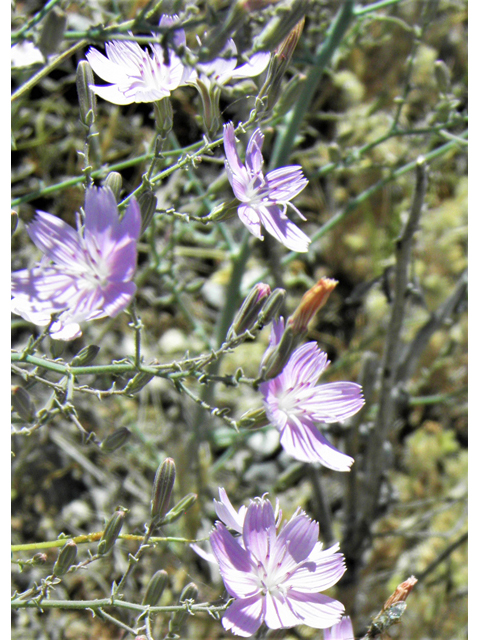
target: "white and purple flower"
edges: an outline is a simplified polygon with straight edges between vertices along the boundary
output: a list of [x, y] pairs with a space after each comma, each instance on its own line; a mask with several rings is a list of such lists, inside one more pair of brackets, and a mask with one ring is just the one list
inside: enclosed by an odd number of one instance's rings
[[[316, 384], [319, 377], [325, 370], [329, 363], [326, 353], [320, 351], [316, 342], [309, 342], [294, 350], [282, 372], [274, 378], [261, 383], [259, 388], [264, 397], [264, 405], [268, 419], [280, 431], [280, 442], [286, 452], [298, 460], [306, 462], [318, 462], [331, 469], [338, 471], [349, 471], [354, 459], [339, 451], [331, 445], [317, 428], [317, 423], [333, 423], [345, 420], [359, 411], [364, 403], [361, 386], [351, 382], [332, 382], [320, 385]], [[269, 354], [280, 341], [284, 328], [282, 317], [278, 322], [274, 322], [269, 346], [265, 355]]]
[[224, 126], [224, 143], [227, 175], [235, 195], [242, 204], [238, 208], [239, 218], [254, 236], [263, 240], [261, 225], [269, 233], [289, 249], [298, 252], [306, 252], [311, 239], [287, 218], [286, 211], [289, 205], [301, 218], [306, 219], [290, 201], [304, 189], [308, 181], [303, 175], [301, 166], [294, 165], [273, 170], [264, 175], [262, 149], [264, 136], [258, 128], [250, 138], [245, 155], [245, 166], [241, 163], [236, 147], [234, 127], [231, 122]]
[[71, 340], [81, 335], [79, 323], [99, 318], [116, 316], [131, 302], [137, 287], [132, 281], [136, 267], [137, 253], [136, 245], [141, 229], [140, 208], [133, 198], [120, 221], [115, 197], [110, 189], [93, 187], [86, 190], [84, 228], [77, 217], [77, 230], [49, 213], [38, 211], [35, 220], [26, 228], [34, 244], [45, 254], [38, 265], [32, 268], [12, 273], [12, 311], [36, 325], [45, 326], [50, 323], [52, 314], [59, 314], [50, 331], [51, 337], [61, 340]]
[[352, 624], [349, 616], [344, 616], [341, 621], [334, 625], [330, 628], [324, 630], [324, 640], [355, 640], [354, 637]]
[[[156, 43], [150, 45], [150, 52], [142, 49], [138, 43], [127, 41], [114, 41], [105, 43], [106, 57], [91, 46], [86, 55], [87, 59], [95, 73], [101, 78], [112, 84], [103, 86], [92, 85], [91, 89], [102, 98], [115, 104], [124, 105], [133, 103], [152, 102], [168, 97], [173, 90], [187, 82], [193, 70], [184, 65], [174, 50], [168, 49], [168, 61], [162, 46]], [[173, 41], [176, 46], [184, 46], [186, 41], [184, 29], [179, 28], [174, 32]], [[178, 20], [177, 16], [162, 15], [159, 26], [173, 26]]]
[[341, 577], [345, 571], [344, 559], [337, 544], [326, 550], [322, 550], [322, 545], [318, 540], [319, 526], [299, 508], [288, 522], [281, 525], [269, 500], [264, 497], [254, 499], [247, 508], [240, 537], [234, 537], [221, 522], [217, 522], [210, 540], [226, 589], [234, 600], [223, 616], [222, 621], [224, 628], [239, 636], [248, 637], [254, 634], [264, 622], [271, 629], [288, 628], [302, 624], [320, 629], [330, 627], [340, 619], [345, 609], [341, 603], [320, 593], [334, 585]]

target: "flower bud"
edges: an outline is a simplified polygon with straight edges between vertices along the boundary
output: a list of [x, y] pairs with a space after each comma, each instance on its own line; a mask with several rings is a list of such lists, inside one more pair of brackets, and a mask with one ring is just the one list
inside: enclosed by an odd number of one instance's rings
[[173, 522], [177, 520], [185, 514], [187, 510], [191, 508], [198, 498], [197, 494], [189, 493], [176, 504], [165, 516], [162, 521], [163, 524], [168, 524]]
[[117, 202], [119, 202], [122, 188], [122, 184], [123, 180], [121, 174], [115, 171], [113, 171], [108, 173], [102, 184], [103, 187], [109, 187], [112, 191], [114, 195]]
[[152, 191], [145, 191], [139, 196], [137, 200], [140, 208], [142, 224], [141, 225], [141, 234], [143, 234], [150, 224], [152, 220], [157, 207], [157, 198]]
[[65, 341], [61, 340], [55, 340], [50, 337], [50, 341], [49, 346], [51, 356], [55, 359], [60, 358], [64, 352], [65, 348]]
[[434, 67], [435, 78], [439, 89], [443, 94], [447, 94], [450, 90], [451, 84], [451, 80], [450, 71], [445, 62], [441, 60], [436, 60]]
[[67, 24], [67, 17], [64, 12], [55, 7], [50, 10], [43, 22], [40, 38], [37, 46], [45, 57], [56, 52], [62, 41]]
[[77, 545], [73, 540], [69, 540], [65, 545], [60, 551], [56, 562], [53, 568], [53, 574], [56, 576], [61, 576], [65, 574], [74, 562], [76, 558], [77, 554]]
[[231, 326], [227, 334], [227, 340], [239, 335], [252, 328], [256, 323], [259, 314], [266, 302], [271, 292], [269, 285], [260, 283], [253, 288], [245, 299], [240, 309], [237, 313]]
[[94, 85], [94, 76], [90, 64], [86, 61], [80, 61], [77, 67], [76, 78], [76, 84], [80, 110], [80, 119], [85, 126], [90, 127], [94, 123], [96, 115], [96, 95], [89, 86]]
[[266, 80], [259, 93], [259, 97], [267, 96], [264, 108], [265, 112], [270, 112], [281, 95], [281, 90], [282, 80], [289, 65], [294, 51], [299, 40], [304, 26], [305, 18], [303, 17], [295, 26], [279, 46], [270, 59]]
[[291, 328], [294, 334], [301, 334], [306, 332], [309, 324], [319, 309], [323, 307], [327, 301], [331, 293], [338, 283], [336, 280], [324, 277], [319, 280], [319, 282], [306, 292], [302, 298], [299, 305], [292, 316], [287, 319], [287, 326]]
[[98, 545], [98, 553], [102, 555], [107, 553], [114, 545], [120, 533], [124, 523], [126, 512], [122, 510], [117, 510], [110, 519], [107, 524]]
[[93, 345], [88, 345], [79, 351], [72, 360], [70, 365], [74, 367], [87, 366], [93, 362], [100, 351], [100, 347]]
[[32, 567], [33, 566], [37, 566], [45, 564], [47, 560], [47, 555], [44, 553], [39, 552], [35, 554], [31, 560]]
[[277, 377], [283, 370], [289, 359], [295, 347], [295, 339], [296, 337], [288, 323], [277, 346], [273, 348], [270, 352], [267, 352], [262, 363], [262, 369], [261, 380], [267, 380]]
[[173, 127], [173, 113], [171, 101], [169, 97], [166, 97], [154, 102], [154, 108], [156, 127], [157, 132], [162, 138], [166, 138], [166, 137]]
[[128, 440], [131, 436], [131, 433], [129, 429], [125, 427], [122, 427], [117, 429], [112, 433], [107, 436], [103, 441], [100, 446], [101, 450], [105, 453], [111, 453], [123, 446]]
[[[180, 629], [184, 621], [188, 614], [188, 610], [181, 610], [174, 613], [169, 623], [169, 633], [177, 633]], [[198, 588], [195, 583], [191, 582], [183, 590], [180, 596], [179, 601], [180, 605], [181, 603], [190, 601], [191, 604], [197, 599], [198, 595]]]
[[286, 295], [286, 291], [280, 288], [276, 288], [271, 294], [266, 302], [263, 307], [260, 313], [258, 318], [259, 322], [263, 325], [268, 325], [277, 315], [280, 311], [283, 305]]
[[273, 51], [279, 46], [282, 41], [287, 40], [289, 35], [298, 25], [309, 11], [310, 0], [295, 0], [290, 6], [279, 6], [273, 18], [267, 25], [257, 38], [253, 50], [254, 53], [260, 51]]
[[138, 393], [142, 389], [151, 381], [154, 375], [146, 372], [139, 372], [128, 382], [124, 389], [125, 393], [130, 394]]
[[157, 523], [162, 520], [167, 511], [175, 479], [176, 472], [175, 463], [172, 458], [166, 458], [158, 469], [154, 479], [151, 506], [151, 516], [152, 522]]
[[34, 404], [28, 392], [23, 387], [15, 386], [12, 389], [12, 393], [11, 397], [13, 409], [17, 412], [20, 417], [27, 422], [32, 422], [36, 413]]
[[408, 596], [418, 581], [413, 575], [398, 586], [395, 591], [389, 598], [385, 603], [383, 607], [383, 612], [394, 604], [400, 602], [405, 601]]
[[148, 584], [142, 603], [143, 606], [147, 605], [151, 606], [155, 606], [161, 597], [166, 586], [168, 578], [168, 573], [164, 570], [159, 570], [153, 575]]
[[252, 409], [244, 413], [237, 422], [237, 428], [259, 428], [270, 423], [263, 408], [258, 408], [256, 409]]

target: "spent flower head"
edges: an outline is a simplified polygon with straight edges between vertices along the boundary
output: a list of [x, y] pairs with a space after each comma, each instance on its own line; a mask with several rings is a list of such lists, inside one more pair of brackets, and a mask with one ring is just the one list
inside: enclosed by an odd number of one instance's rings
[[[167, 56], [162, 45], [156, 43], [150, 44], [150, 51], [142, 49], [138, 43], [127, 41], [114, 41], [105, 43], [106, 57], [91, 46], [86, 55], [87, 59], [95, 73], [103, 79], [112, 84], [103, 86], [92, 85], [92, 89], [97, 95], [110, 102], [120, 105], [135, 103], [158, 101], [169, 96], [171, 92], [179, 86], [185, 84], [189, 78], [191, 71], [181, 60], [175, 52], [169, 48]], [[184, 46], [186, 41], [184, 29], [179, 28], [174, 31], [173, 41], [176, 47]], [[160, 26], [168, 27], [176, 24], [178, 17], [174, 15], [163, 15], [159, 23]]]
[[254, 634], [264, 622], [271, 629], [288, 628], [302, 624], [317, 628], [329, 627], [340, 619], [344, 609], [341, 603], [320, 593], [334, 585], [341, 577], [345, 570], [343, 555], [338, 552], [339, 544], [323, 551], [322, 544], [318, 541], [319, 525], [298, 509], [287, 523], [281, 523], [281, 514], [275, 513], [270, 501], [264, 497], [253, 499], [246, 510], [240, 536], [233, 536], [221, 522], [217, 522], [209, 539], [227, 591], [235, 599], [222, 617], [223, 627], [239, 636], [248, 637]]
[[52, 314], [59, 314], [50, 329], [51, 336], [58, 340], [71, 340], [81, 335], [80, 322], [106, 317], [114, 317], [124, 309], [132, 300], [136, 287], [132, 280], [136, 268], [137, 252], [136, 244], [140, 233], [141, 218], [137, 202], [132, 199], [122, 219], [120, 220], [114, 195], [110, 189], [93, 187], [86, 190], [84, 226], [77, 216], [77, 230], [49, 213], [37, 211], [37, 217], [27, 228], [30, 238], [44, 254], [37, 266], [12, 273], [12, 311], [36, 325], [45, 326], [50, 324]]
[[308, 181], [303, 175], [301, 166], [296, 165], [275, 169], [264, 175], [262, 149], [264, 136], [258, 128], [251, 137], [246, 150], [245, 165], [241, 163], [236, 147], [234, 127], [231, 122], [224, 126], [224, 145], [226, 156], [225, 164], [228, 178], [235, 195], [242, 204], [238, 208], [239, 218], [254, 236], [263, 240], [261, 225], [269, 233], [292, 251], [303, 252], [307, 251], [311, 239], [287, 218], [286, 211], [288, 206], [292, 207], [302, 219], [306, 219], [290, 201], [304, 189]]
[[[317, 385], [317, 380], [329, 364], [327, 354], [320, 350], [316, 342], [308, 342], [293, 351], [288, 361], [279, 375], [260, 384], [259, 388], [264, 398], [263, 402], [269, 422], [280, 431], [280, 442], [287, 453], [298, 460], [306, 462], [319, 462], [330, 469], [347, 472], [355, 460], [334, 448], [317, 428], [317, 423], [332, 423], [345, 420], [359, 411], [364, 403], [361, 386], [351, 382], [333, 382]], [[269, 348], [265, 351], [267, 357], [280, 342], [283, 334], [283, 318], [273, 324]], [[262, 371], [263, 361], [259, 369]]]

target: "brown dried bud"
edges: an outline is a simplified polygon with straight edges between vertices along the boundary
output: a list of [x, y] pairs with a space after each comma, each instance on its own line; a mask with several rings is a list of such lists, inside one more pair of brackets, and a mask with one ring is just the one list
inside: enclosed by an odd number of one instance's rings
[[310, 322], [316, 314], [326, 303], [331, 293], [338, 283], [336, 280], [324, 277], [319, 280], [319, 282], [306, 292], [302, 298], [299, 305], [292, 316], [287, 319], [287, 327], [290, 327], [294, 334], [301, 334], [306, 332]]
[[399, 602], [404, 602], [418, 581], [413, 575], [398, 586], [395, 591], [388, 599], [385, 603], [383, 607], [382, 611], [385, 611], [393, 605]]

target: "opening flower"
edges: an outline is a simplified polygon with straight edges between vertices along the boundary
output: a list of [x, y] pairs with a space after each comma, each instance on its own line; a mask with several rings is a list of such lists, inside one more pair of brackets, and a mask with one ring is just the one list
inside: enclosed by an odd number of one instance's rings
[[254, 634], [264, 622], [271, 629], [289, 628], [301, 624], [320, 629], [330, 627], [339, 620], [345, 609], [341, 603], [320, 593], [334, 585], [341, 577], [345, 570], [343, 555], [338, 552], [339, 544], [322, 551], [322, 544], [318, 541], [319, 525], [299, 509], [283, 527], [277, 520], [271, 502], [265, 498], [255, 498], [247, 508], [241, 535], [234, 537], [221, 522], [217, 522], [210, 540], [227, 592], [235, 599], [223, 615], [222, 622], [224, 628], [239, 636], [248, 637]]
[[324, 630], [324, 640], [355, 640], [353, 630], [352, 624], [349, 616], [344, 616], [341, 621], [334, 625], [330, 628]]
[[233, 122], [224, 125], [224, 145], [226, 156], [225, 164], [228, 178], [235, 195], [242, 203], [238, 208], [238, 214], [240, 219], [254, 236], [262, 240], [261, 227], [292, 251], [301, 252], [307, 251], [311, 239], [287, 218], [286, 211], [288, 206], [292, 207], [301, 218], [306, 219], [290, 201], [304, 189], [308, 181], [303, 175], [301, 167], [296, 165], [276, 169], [264, 175], [262, 149], [264, 137], [259, 128], [254, 132], [249, 141], [246, 152], [245, 165], [241, 163], [236, 147]]
[[[113, 84], [102, 86], [92, 85], [92, 90], [103, 99], [118, 105], [157, 101], [169, 96], [171, 92], [179, 86], [185, 84], [190, 76], [191, 70], [185, 66], [173, 50], [168, 49], [168, 57], [161, 45], [156, 43], [150, 45], [150, 54], [147, 49], [143, 50], [138, 43], [127, 41], [114, 41], [105, 43], [106, 57], [91, 46], [86, 55], [87, 59], [95, 73], [104, 80]], [[176, 46], [185, 45], [186, 40], [184, 30], [180, 28], [175, 31], [173, 39]], [[172, 26], [178, 20], [177, 16], [163, 15], [158, 26]]]
[[51, 329], [51, 336], [60, 340], [71, 340], [81, 335], [80, 322], [106, 317], [114, 317], [128, 305], [133, 297], [136, 287], [132, 280], [136, 267], [137, 253], [136, 244], [140, 234], [141, 222], [140, 210], [136, 201], [132, 199], [121, 221], [114, 195], [109, 188], [92, 188], [86, 190], [84, 228], [77, 217], [77, 230], [49, 213], [37, 211], [37, 217], [27, 228], [30, 238], [45, 255], [37, 266], [12, 273], [13, 312], [36, 325], [44, 326], [50, 324], [52, 314], [59, 314]]
[[[354, 460], [331, 445], [317, 428], [317, 423], [332, 423], [345, 420], [359, 411], [364, 403], [361, 386], [351, 382], [333, 382], [320, 385], [315, 384], [328, 365], [327, 354], [320, 350], [316, 342], [309, 342], [294, 350], [281, 373], [277, 376], [260, 384], [259, 388], [264, 397], [264, 405], [269, 422], [276, 426], [280, 433], [280, 442], [287, 453], [298, 460], [306, 462], [318, 462], [331, 469], [338, 471], [349, 471]], [[274, 322], [270, 343], [266, 355], [280, 342], [283, 331], [283, 318], [278, 323]]]

